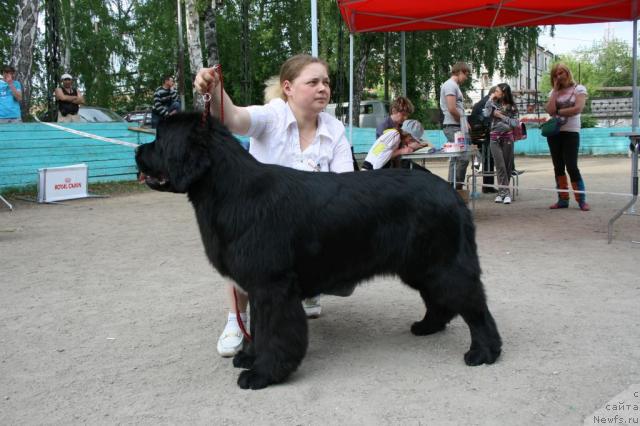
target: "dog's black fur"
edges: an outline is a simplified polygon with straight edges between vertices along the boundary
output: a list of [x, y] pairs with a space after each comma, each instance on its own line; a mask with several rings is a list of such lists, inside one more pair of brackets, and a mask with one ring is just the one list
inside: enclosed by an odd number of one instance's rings
[[259, 389], [285, 380], [301, 363], [308, 345], [308, 330], [301, 299], [323, 293], [336, 293], [378, 274], [396, 274], [406, 284], [419, 291], [426, 306], [426, 316], [410, 327], [414, 335], [427, 335], [440, 331], [459, 313], [470, 327], [471, 345], [464, 358], [467, 365], [492, 364], [501, 353], [501, 339], [485, 300], [471, 214], [458, 195], [447, 182], [428, 172], [395, 169], [341, 174], [304, 172], [280, 166], [261, 164], [245, 151], [224, 125], [212, 118], [202, 125], [197, 114], [178, 114], [159, 124], [156, 142], [141, 146], [136, 153], [136, 161], [149, 186], [156, 190], [186, 193], [194, 207], [206, 253], [214, 267], [223, 275], [231, 278], [249, 294], [253, 342], [233, 359], [234, 366], [246, 369], [239, 376], [238, 383], [241, 388]]

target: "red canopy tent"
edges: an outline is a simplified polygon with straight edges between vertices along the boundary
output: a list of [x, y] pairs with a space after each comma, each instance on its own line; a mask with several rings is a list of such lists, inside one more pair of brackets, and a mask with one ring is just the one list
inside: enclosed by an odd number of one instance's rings
[[[623, 21], [634, 21], [633, 63], [634, 67], [633, 79], [634, 111], [638, 111], [638, 101], [636, 92], [637, 20], [640, 14], [640, 0], [470, 0], [442, 1], [416, 0], [337, 0], [343, 19], [351, 33], [350, 43], [355, 32], [396, 32], [475, 28], [489, 28], [507, 26], [532, 26]], [[637, 128], [637, 114], [633, 114], [633, 130]], [[350, 67], [352, 71], [353, 53], [351, 49]], [[403, 67], [403, 87], [404, 89], [405, 73]], [[404, 67], [404, 53], [401, 61]]]
[[640, 1], [636, 0], [467, 0], [448, 1], [408, 0], [338, 0], [338, 4], [345, 22], [352, 33], [390, 31], [417, 31], [483, 27], [488, 28], [507, 26], [531, 26], [573, 24], [635, 20], [639, 17]]

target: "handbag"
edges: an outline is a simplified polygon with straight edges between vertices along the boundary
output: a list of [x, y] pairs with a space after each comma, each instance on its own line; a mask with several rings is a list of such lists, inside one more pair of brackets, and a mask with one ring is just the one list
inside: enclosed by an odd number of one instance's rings
[[560, 131], [560, 129], [564, 123], [557, 117], [553, 117], [541, 125], [540, 128], [542, 136], [547, 137], [553, 136], [557, 135]]
[[514, 141], [523, 140], [527, 138], [527, 131], [526, 127], [524, 123], [519, 122], [517, 126], [513, 129]]

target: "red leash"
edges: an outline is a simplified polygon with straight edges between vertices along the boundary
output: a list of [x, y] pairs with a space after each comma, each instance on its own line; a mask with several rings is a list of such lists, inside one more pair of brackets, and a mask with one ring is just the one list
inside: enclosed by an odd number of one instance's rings
[[252, 340], [251, 336], [247, 331], [241, 317], [239, 312], [238, 305], [237, 291], [235, 285], [233, 288], [234, 305], [235, 305], [236, 318], [241, 330], [243, 335], [249, 342]]
[[[220, 107], [220, 121], [224, 124], [224, 83], [222, 69], [220, 64], [216, 64], [211, 71], [218, 74], [220, 82], [220, 100], [221, 98]], [[243, 335], [248, 342], [252, 340], [250, 335], [247, 331], [239, 312], [237, 292], [235, 285], [233, 288], [234, 305], [235, 307], [236, 319]], [[204, 109], [201, 120], [201, 123], [203, 127], [205, 126], [207, 119], [210, 114], [211, 103], [212, 97], [210, 93], [209, 94], [211, 87], [209, 86], [206, 93], [203, 95], [204, 101]]]
[[[219, 82], [220, 90], [220, 97], [221, 101], [220, 106], [220, 121], [224, 124], [224, 85], [223, 74], [222, 69], [220, 64], [216, 64], [212, 69], [212, 73], [217, 73], [219, 77], [220, 83]], [[204, 110], [202, 116], [201, 123], [203, 127], [206, 123], [207, 118], [210, 114], [212, 95], [209, 93], [212, 86], [208, 85], [207, 92], [203, 95], [204, 103]]]

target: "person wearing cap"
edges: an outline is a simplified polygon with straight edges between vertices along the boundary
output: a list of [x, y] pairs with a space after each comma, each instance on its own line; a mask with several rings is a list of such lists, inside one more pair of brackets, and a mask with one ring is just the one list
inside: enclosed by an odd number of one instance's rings
[[66, 73], [61, 76], [61, 85], [55, 89], [55, 95], [58, 106], [58, 116], [57, 121], [62, 123], [77, 122], [81, 121], [78, 111], [79, 111], [79, 106], [85, 103], [83, 95], [77, 88], [73, 87], [73, 78], [70, 74]]
[[403, 122], [401, 129], [387, 129], [373, 144], [368, 153], [362, 166], [362, 170], [373, 170], [385, 167], [389, 161], [400, 156], [411, 153], [420, 148], [431, 146], [428, 141], [423, 140], [424, 129], [421, 123], [416, 120], [410, 119]]
[[21, 123], [21, 111], [20, 102], [22, 99], [22, 87], [19, 81], [14, 80], [15, 70], [12, 66], [7, 65], [3, 67], [2, 74], [3, 78], [0, 82], [0, 124], [17, 123]]
[[393, 101], [390, 108], [391, 112], [389, 116], [385, 118], [385, 120], [376, 127], [376, 139], [380, 137], [387, 129], [400, 129], [403, 123], [414, 111], [414, 106], [408, 98], [400, 96]]

